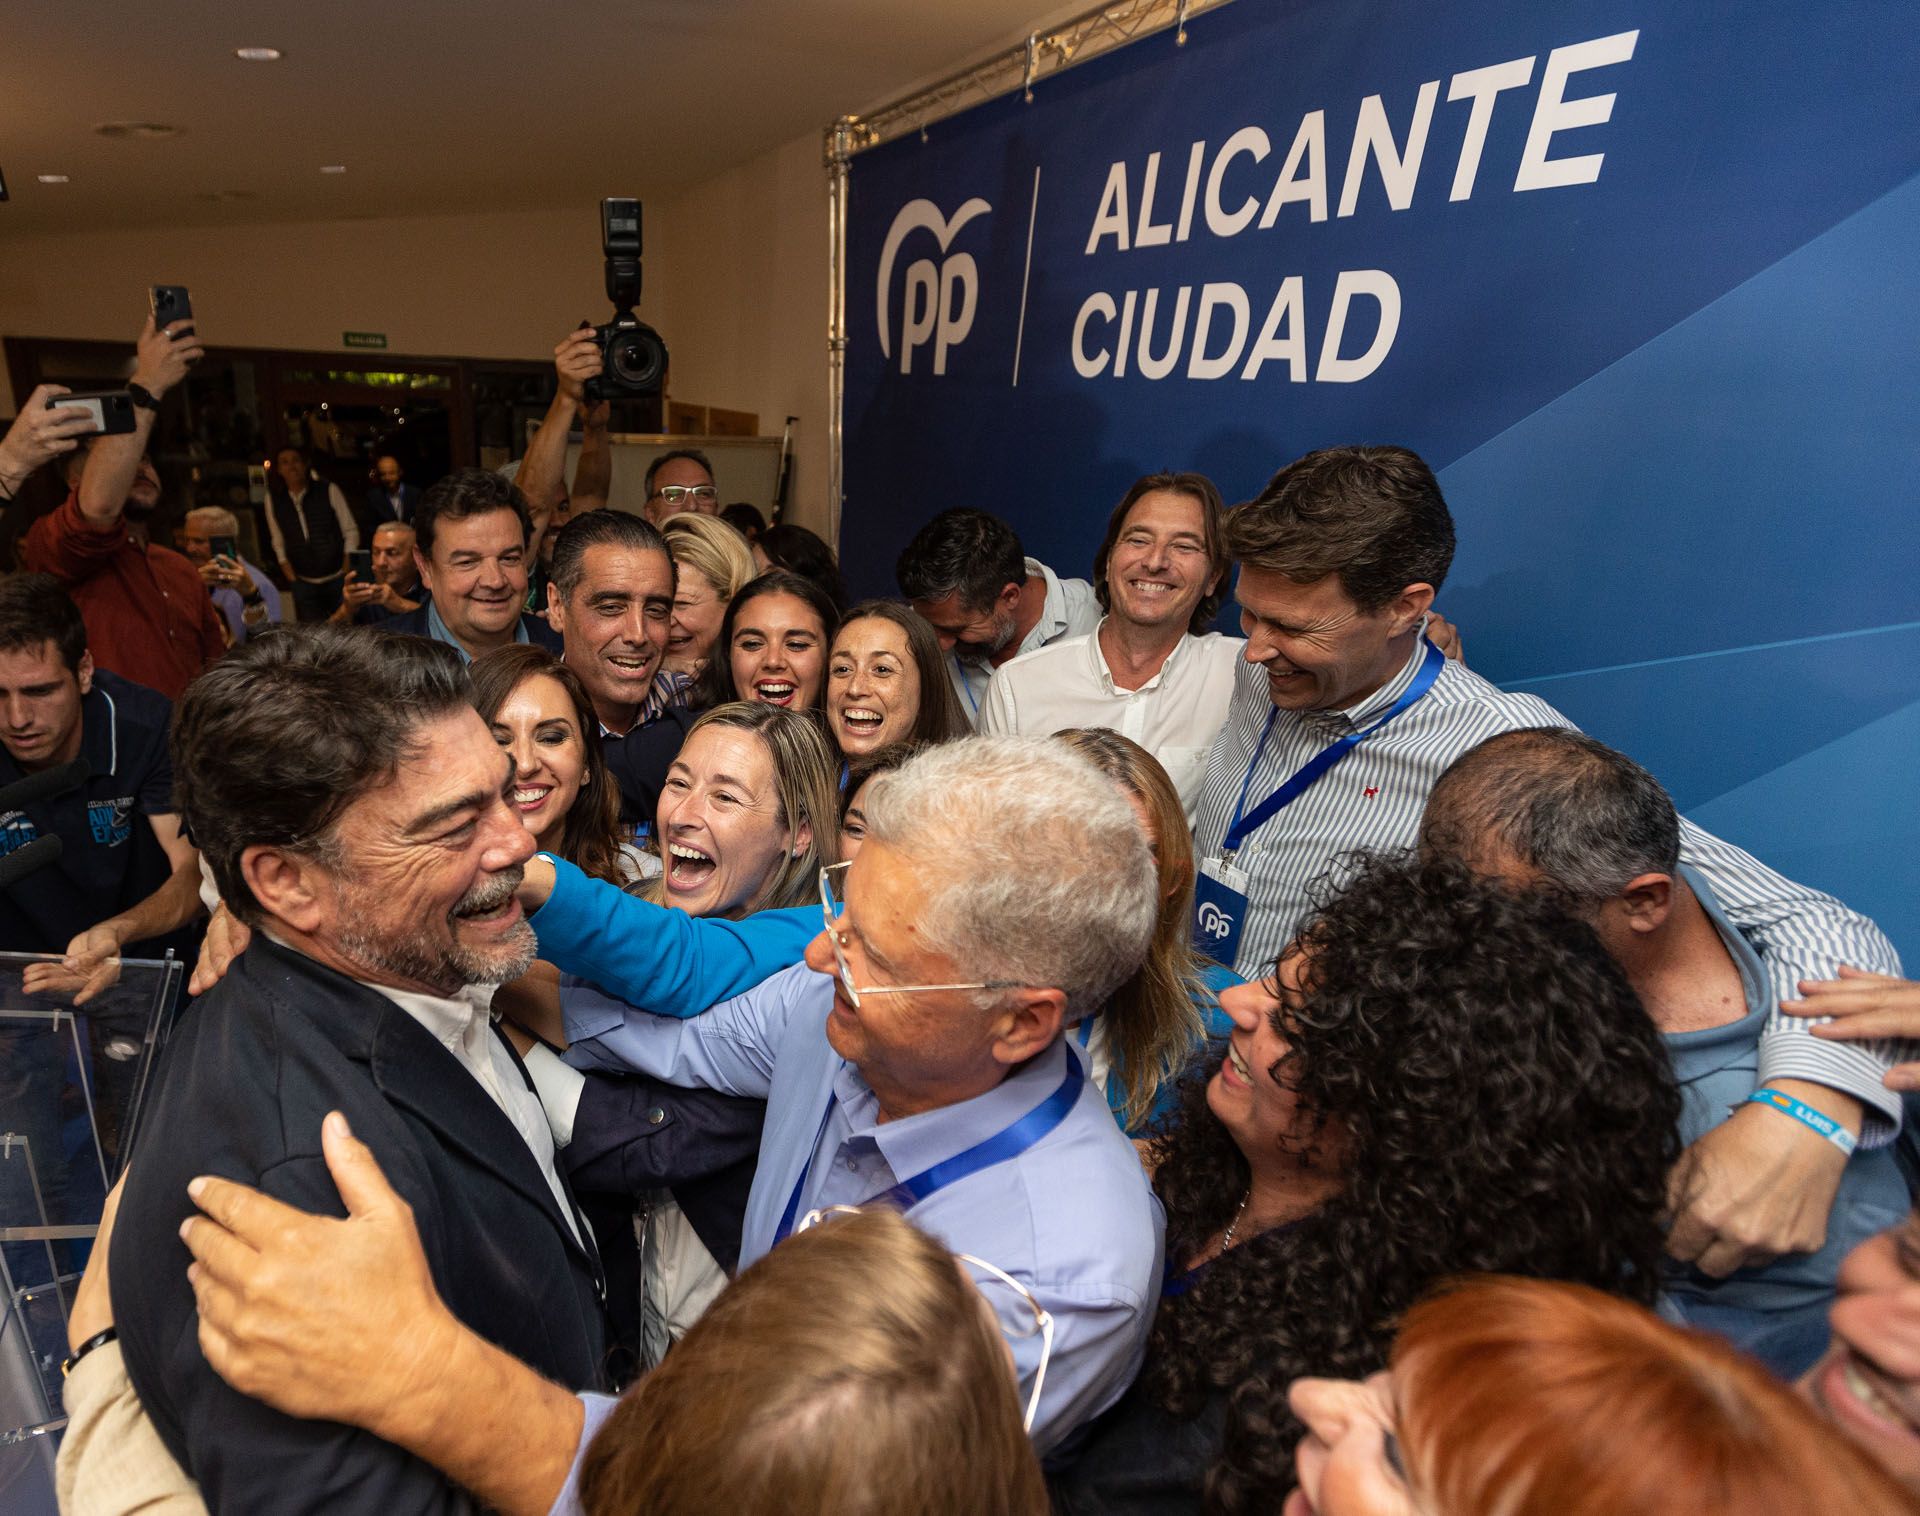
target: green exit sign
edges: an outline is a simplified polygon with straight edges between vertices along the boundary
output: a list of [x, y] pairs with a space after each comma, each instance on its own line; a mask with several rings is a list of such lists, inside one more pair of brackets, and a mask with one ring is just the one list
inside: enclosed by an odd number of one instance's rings
[[385, 333], [347, 331], [343, 333], [343, 345], [350, 349], [368, 349], [385, 350], [389, 344]]

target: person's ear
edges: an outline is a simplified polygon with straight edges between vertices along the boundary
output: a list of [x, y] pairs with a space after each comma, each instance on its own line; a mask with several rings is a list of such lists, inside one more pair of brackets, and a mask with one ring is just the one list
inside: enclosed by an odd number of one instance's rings
[[810, 821], [803, 820], [792, 832], [791, 847], [791, 856], [797, 858], [803, 855], [813, 843], [813, 831]]
[[1066, 997], [1061, 990], [1048, 988], [1023, 988], [1013, 993], [1015, 998], [998, 1013], [992, 1029], [991, 1055], [999, 1062], [1010, 1067], [1023, 1063], [1049, 1047], [1059, 1036], [1064, 1025]]
[[554, 632], [564, 638], [565, 632], [565, 618], [564, 597], [554, 593], [550, 587], [544, 613], [547, 623]]
[[1017, 608], [1024, 587], [1023, 583], [1008, 582], [1001, 590], [995, 603], [996, 609], [1010, 611]]
[[241, 875], [264, 912], [296, 931], [311, 934], [320, 926], [325, 913], [320, 868], [312, 858], [271, 846], [253, 845], [243, 850], [240, 860]]
[[90, 652], [83, 651], [75, 670], [80, 693], [84, 696], [92, 691], [95, 666]]
[[430, 591], [433, 589], [431, 565], [428, 559], [417, 546], [412, 550], [417, 573], [423, 586]]
[[1673, 900], [1673, 878], [1668, 874], [1649, 872], [1635, 877], [1626, 884], [1616, 898], [1625, 924], [1630, 931], [1645, 934], [1657, 931], [1670, 917]]
[[1389, 621], [1389, 637], [1398, 637], [1416, 629], [1432, 604], [1436, 593], [1434, 586], [1424, 583], [1415, 583], [1406, 586], [1384, 609]]

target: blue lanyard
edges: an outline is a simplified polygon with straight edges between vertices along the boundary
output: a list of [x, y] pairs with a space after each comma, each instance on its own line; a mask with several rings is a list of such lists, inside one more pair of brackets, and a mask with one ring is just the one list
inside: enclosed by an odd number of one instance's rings
[[1251, 784], [1279, 712], [1278, 706], [1270, 712], [1260, 742], [1246, 776], [1233, 818], [1222, 842], [1223, 857], [1236, 852], [1244, 839], [1301, 795], [1364, 739], [1373, 735], [1421, 699], [1433, 686], [1444, 666], [1445, 657], [1431, 641], [1423, 638], [1425, 656], [1409, 687], [1378, 721], [1361, 731], [1349, 733], [1319, 752], [1248, 814], [1245, 808]]
[[958, 673], [962, 691], [965, 695], [971, 709], [972, 716], [977, 718], [979, 711], [978, 701], [972, 692], [964, 663], [955, 652], [949, 655], [953, 660], [955, 668]]
[[[1052, 1132], [1074, 1107], [1086, 1077], [1073, 1051], [1065, 1049], [1066, 1074], [1052, 1093], [1009, 1126], [965, 1150], [902, 1181], [862, 1204], [887, 1204], [905, 1212], [943, 1188], [984, 1169], [1019, 1156]], [[838, 1096], [830, 1093], [816, 1138], [786, 1206], [774, 1238], [776, 1245], [791, 1234], [813, 1162]]]

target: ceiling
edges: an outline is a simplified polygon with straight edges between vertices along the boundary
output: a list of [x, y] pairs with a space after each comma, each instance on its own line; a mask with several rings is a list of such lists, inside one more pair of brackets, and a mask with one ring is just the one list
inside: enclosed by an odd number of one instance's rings
[[[14, 235], [153, 226], [383, 217], [576, 204], [615, 192], [662, 199], [849, 112], [866, 109], [1024, 35], [1047, 7], [1043, 0], [431, 0], [170, 0], [158, 5], [20, 4], [7, 17], [7, 82], [0, 94], [0, 166], [12, 199], [0, 207], [0, 242]], [[179, 128], [170, 138], [109, 140], [94, 129], [107, 122], [154, 122]], [[249, 64], [234, 57], [246, 45], [281, 49], [281, 61]], [[67, 174], [68, 184], [40, 184], [39, 174]]]

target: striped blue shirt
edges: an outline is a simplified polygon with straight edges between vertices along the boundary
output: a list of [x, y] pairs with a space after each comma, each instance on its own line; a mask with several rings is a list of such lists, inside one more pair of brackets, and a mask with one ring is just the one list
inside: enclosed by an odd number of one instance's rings
[[[1496, 733], [1526, 727], [1572, 727], [1567, 718], [1536, 696], [1506, 693], [1452, 659], [1426, 696], [1356, 748], [1303, 794], [1245, 840], [1234, 860], [1248, 875], [1249, 902], [1234, 969], [1249, 980], [1266, 974], [1312, 914], [1308, 887], [1324, 874], [1343, 875], [1342, 856], [1354, 850], [1391, 853], [1414, 845], [1428, 795], [1441, 773], [1459, 755]], [[1734, 846], [1682, 820], [1681, 860], [1705, 878], [1729, 921], [1759, 948], [1766, 963], [1772, 1000], [1797, 997], [1797, 980], [1832, 978], [1841, 962], [1888, 975], [1900, 973], [1898, 954], [1874, 923], [1825, 894], [1793, 883]], [[1227, 720], [1209, 754], [1195, 830], [1196, 860], [1217, 860], [1250, 764], [1257, 762], [1247, 803], [1250, 809], [1331, 742], [1377, 719], [1412, 683], [1422, 652], [1417, 641], [1405, 666], [1384, 687], [1345, 710], [1280, 713], [1261, 753], [1261, 733], [1273, 708], [1263, 668], [1241, 661]], [[1861, 1142], [1869, 1147], [1892, 1140], [1901, 1120], [1901, 1099], [1880, 1082], [1899, 1050], [1887, 1044], [1825, 1042], [1810, 1035], [1811, 1020], [1782, 1016], [1776, 1005], [1760, 1045], [1760, 1078], [1804, 1078], [1860, 1099], [1866, 1109]]]

